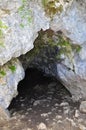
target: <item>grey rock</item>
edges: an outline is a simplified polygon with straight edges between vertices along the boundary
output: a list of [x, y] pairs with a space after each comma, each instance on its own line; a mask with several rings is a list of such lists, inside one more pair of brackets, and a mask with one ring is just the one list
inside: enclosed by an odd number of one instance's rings
[[42, 113], [41, 116], [44, 117], [48, 117], [48, 113]]
[[79, 110], [75, 110], [75, 116], [77, 119], [80, 115], [80, 114]]
[[9, 62], [2, 67], [0, 67], [1, 72], [0, 73], [0, 106], [5, 107], [3, 108], [8, 108], [8, 107], [10, 104], [12, 99], [17, 96], [18, 92], [17, 93], [17, 88], [18, 82], [22, 80], [24, 77], [24, 70], [21, 64], [18, 59], [14, 59], [16, 60], [13, 60]]
[[65, 106], [69, 106], [69, 103], [67, 102], [62, 102], [60, 105], [60, 106], [65, 107]]
[[[8, 61], [13, 57], [17, 57], [21, 55], [22, 54], [24, 54], [32, 49], [34, 45], [33, 44], [34, 40], [36, 39], [38, 35], [38, 31], [42, 30], [41, 29], [45, 30], [49, 28], [49, 18], [45, 17], [44, 11], [43, 10], [39, 5], [36, 1], [36, 3], [34, 2], [31, 4], [30, 0], [25, 2], [25, 3], [21, 0], [16, 1], [5, 0], [1, 0], [0, 3], [0, 20], [1, 24], [2, 24], [0, 28], [4, 36], [2, 36], [0, 40], [1, 40], [0, 49], [0, 65], [2, 65], [6, 63]], [[24, 7], [21, 9], [22, 5]], [[4, 29], [3, 27], [4, 25]], [[29, 19], [31, 20], [28, 20]]]
[[85, 113], [86, 113], [86, 101], [82, 101], [80, 105], [80, 112]]
[[78, 63], [78, 59], [76, 62], [76, 66], [75, 68], [76, 72], [74, 72], [66, 66], [63, 64], [57, 64], [57, 68], [58, 74], [63, 85], [69, 90], [72, 95], [73, 100], [85, 99], [86, 97], [86, 78], [85, 74], [86, 75], [85, 71], [86, 67], [85, 68], [86, 64], [85, 61], [79, 62]]
[[41, 101], [39, 100], [38, 100], [34, 102], [33, 105], [34, 106], [35, 106], [39, 105]]
[[52, 24], [51, 22], [51, 27], [54, 31], [58, 31], [61, 30], [67, 38], [68, 37], [72, 42], [72, 44], [79, 44], [82, 48], [80, 52], [77, 55], [75, 54], [74, 53], [73, 60], [74, 63], [73, 64], [75, 69], [73, 72], [73, 67], [71, 63], [70, 64], [70, 59], [67, 59], [65, 56], [65, 60], [60, 64], [57, 64], [57, 73], [60, 79], [63, 84], [70, 92], [71, 93], [74, 100], [85, 99], [86, 99], [86, 59], [85, 61], [86, 57], [86, 36], [85, 38], [86, 32], [86, 17], [85, 19], [86, 13], [86, 1], [80, 0], [75, 0], [69, 5], [71, 6], [68, 6], [67, 10], [63, 12], [59, 17], [57, 14], [54, 18]]
[[74, 44], [82, 44], [86, 42], [86, 36], [85, 38], [86, 33], [86, 29], [85, 31], [86, 25], [86, 18], [85, 20], [86, 13], [86, 9], [85, 11], [86, 5], [86, 1], [82, 0], [82, 1], [80, 0], [76, 1], [78, 0], [73, 0], [68, 6], [65, 11], [63, 11], [61, 15], [57, 15], [59, 14], [55, 15], [55, 16], [52, 22], [51, 23], [51, 28], [55, 31], [57, 31], [62, 30], [62, 31], [65, 35], [66, 36], [72, 40]]
[[[14, 57], [18, 57], [23, 54], [24, 54], [32, 49], [34, 45], [33, 44], [38, 35], [38, 31], [42, 30], [40, 29], [46, 30], [50, 28], [56, 32], [59, 31], [63, 32], [64, 36], [70, 39], [72, 45], [73, 44], [78, 44], [82, 47], [81, 51], [77, 54], [73, 54], [73, 64], [69, 62], [71, 61], [65, 56], [63, 56], [65, 60], [62, 63], [58, 64], [56, 59], [55, 58], [58, 52], [57, 47], [54, 51], [54, 52], [48, 47], [47, 46], [49, 53], [44, 53], [47, 51], [42, 50], [41, 55], [42, 55], [40, 59], [40, 55], [39, 57], [35, 57], [33, 64], [34, 67], [34, 65], [40, 69], [41, 69], [47, 74], [52, 75], [58, 78], [58, 76], [65, 87], [70, 91], [74, 100], [85, 99], [86, 99], [86, 1], [82, 0], [69, 0], [71, 1], [59, 0], [59, 2], [55, 4], [57, 5], [55, 6], [62, 5], [63, 9], [62, 12], [54, 14], [52, 21], [50, 18], [46, 13], [44, 10], [43, 6], [40, 1], [41, 0], [36, 0], [32, 1], [28, 0], [24, 4], [22, 0], [12, 0], [14, 1], [8, 0], [1, 0], [0, 3], [0, 21], [1, 25], [0, 28], [1, 34], [3, 34], [0, 39], [1, 42], [0, 47], [0, 65], [3, 65]], [[24, 73], [22, 67], [21, 68], [21, 72], [18, 66], [16, 73], [17, 72], [18, 77], [13, 74], [9, 73], [8, 73], [7, 77], [8, 76], [6, 85], [2, 85], [2, 80], [1, 78], [0, 95], [0, 104], [6, 108], [8, 107], [13, 97], [17, 95], [16, 89], [17, 91], [17, 85], [20, 80], [24, 77]], [[27, 66], [28, 64], [28, 60], [30, 59], [25, 56], [27, 60], [23, 63], [27, 62]], [[24, 5], [22, 11], [21, 9], [22, 5]], [[27, 16], [29, 19], [29, 24], [28, 21]], [[52, 58], [54, 59], [52, 62]], [[13, 79], [13, 83], [12, 81], [11, 79]], [[74, 66], [74, 71], [73, 69]]]
[[47, 129], [46, 125], [42, 122], [38, 125], [38, 130], [47, 130]]
[[31, 128], [27, 128], [27, 130], [33, 130]]

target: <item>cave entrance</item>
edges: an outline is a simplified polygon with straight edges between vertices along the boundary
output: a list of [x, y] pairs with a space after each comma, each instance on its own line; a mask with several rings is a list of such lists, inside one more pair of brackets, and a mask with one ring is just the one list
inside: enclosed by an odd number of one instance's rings
[[[12, 115], [16, 121], [20, 121], [22, 123], [19, 127], [25, 128], [27, 127], [34, 128], [30, 130], [38, 130], [37, 126], [42, 122], [44, 122], [40, 125], [44, 126], [44, 124], [48, 126], [49, 128], [52, 123], [55, 123], [55, 121], [58, 115], [60, 115], [65, 118], [65, 116], [63, 116], [64, 111], [66, 111], [66, 117], [67, 116], [71, 116], [71, 114], [73, 114], [75, 105], [76, 107], [75, 103], [73, 106], [73, 102], [72, 102], [70, 93], [67, 90], [56, 78], [45, 74], [44, 72], [39, 70], [36, 68], [28, 68], [25, 73], [25, 78], [19, 83], [18, 88], [18, 96], [15, 98], [14, 98], [9, 107], [9, 110]], [[72, 104], [71, 108], [69, 111], [69, 104]], [[70, 114], [67, 113], [68, 111]], [[64, 106], [64, 110], [63, 108]], [[48, 129], [50, 130], [50, 128]], [[55, 130], [57, 130], [56, 128]]]
[[[58, 52], [58, 48], [56, 44], [53, 47], [53, 38], [55, 38], [52, 31], [51, 30], [47, 30], [46, 32], [41, 32], [40, 30], [39, 35], [34, 44], [34, 49], [27, 53], [27, 54], [20, 57], [20, 60], [24, 68], [25, 69], [26, 69], [25, 73], [25, 77], [18, 85], [18, 96], [15, 98], [13, 100], [8, 108], [12, 116], [16, 118], [16, 121], [19, 121], [23, 123], [23, 126], [21, 125], [22, 127], [25, 126], [25, 130], [27, 130], [26, 127], [31, 127], [32, 129], [30, 130], [40, 130], [36, 127], [42, 122], [43, 122], [41, 127], [43, 127], [41, 130], [44, 130], [46, 128], [44, 124], [45, 124], [48, 126], [49, 126], [57, 121], [57, 116], [61, 118], [72, 116], [73, 118], [74, 108], [77, 107], [77, 103], [74, 104], [71, 98], [71, 95], [67, 90], [57, 79], [57, 63], [59, 62], [59, 58], [57, 61]], [[46, 43], [50, 41], [51, 41], [50, 44], [48, 44]], [[55, 130], [60, 130], [56, 128]], [[51, 35], [52, 36], [52, 40], [51, 37]], [[49, 130], [51, 130], [50, 127]]]
[[[64, 99], [65, 101], [69, 98], [70, 100], [71, 96], [70, 94], [67, 90], [55, 77], [48, 75], [46, 75], [43, 71], [39, 70], [36, 68], [28, 68], [27, 70], [26, 68], [25, 74], [25, 78], [23, 80], [19, 82], [18, 87], [18, 96], [15, 98], [13, 100], [9, 108], [9, 109], [13, 109], [13, 108], [17, 111], [21, 109], [25, 109], [29, 107], [35, 106], [38, 101], [38, 104], [43, 101], [44, 101], [43, 107], [44, 106], [49, 105], [53, 107], [55, 104], [56, 103], [61, 103]], [[45, 102], [46, 100], [47, 104]]]

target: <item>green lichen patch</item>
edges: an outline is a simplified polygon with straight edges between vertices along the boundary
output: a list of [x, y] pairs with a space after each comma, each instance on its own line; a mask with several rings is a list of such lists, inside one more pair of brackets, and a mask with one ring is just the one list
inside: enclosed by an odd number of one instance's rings
[[6, 72], [4, 70], [0, 70], [0, 77], [3, 76], [7, 75], [6, 74]]
[[[19, 7], [18, 12], [21, 18], [21, 20], [20, 27], [23, 28], [26, 26], [31, 24], [33, 20], [32, 16], [32, 12], [29, 8], [28, 10], [27, 4], [28, 6], [27, 1], [28, 0], [22, 0], [22, 5], [23, 6]], [[24, 20], [28, 21], [27, 22], [27, 24], [24, 23]]]
[[42, 3], [46, 13], [47, 14], [51, 17], [52, 17], [57, 13], [61, 13], [63, 9], [63, 7], [59, 0], [42, 0]]
[[[82, 48], [80, 45], [76, 44], [77, 45], [71, 44], [71, 43], [69, 39], [63, 36], [59, 35], [57, 35], [58, 39], [57, 42], [55, 42], [51, 40], [49, 44], [53, 44], [53, 46], [57, 46], [59, 50], [58, 53], [57, 57], [56, 55], [58, 61], [59, 59], [60, 61], [65, 60], [66, 56], [69, 60], [70, 64], [71, 64], [73, 69], [71, 70], [75, 72], [74, 60], [74, 56], [80, 52]], [[62, 58], [63, 57], [65, 58]]]
[[5, 38], [4, 31], [5, 31], [9, 28], [8, 27], [4, 22], [1, 21], [3, 20], [0, 20], [0, 46], [4, 47], [4, 36]]
[[12, 72], [13, 74], [16, 70], [16, 66], [12, 65], [10, 66], [9, 67], [9, 68]]
[[8, 28], [0, 19], [0, 29], [7, 29]]
[[[40, 30], [39, 35], [34, 44], [34, 48], [30, 51], [28, 52], [26, 57], [28, 57], [28, 60], [30, 64], [32, 60], [33, 61], [35, 57], [41, 56], [43, 58], [49, 60], [49, 62], [58, 61], [56, 62], [61, 62], [65, 60], [67, 57], [69, 61], [72, 66], [73, 70], [74, 71], [75, 71], [74, 62], [74, 56], [80, 52], [81, 51], [81, 47], [80, 45], [76, 45], [72, 44], [68, 38], [64, 37], [65, 36], [61, 33], [60, 35], [60, 33], [56, 33], [56, 35], [52, 30], [49, 30], [45, 31], [41, 31]], [[51, 53], [52, 51], [52, 55]], [[46, 55], [47, 54], [49, 55]], [[50, 60], [51, 59], [53, 60]]]

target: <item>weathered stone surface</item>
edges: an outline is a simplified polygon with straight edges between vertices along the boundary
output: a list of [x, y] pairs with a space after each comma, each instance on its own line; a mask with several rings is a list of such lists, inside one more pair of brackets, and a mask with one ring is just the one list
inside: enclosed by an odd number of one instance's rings
[[[82, 48], [78, 54], [74, 54], [73, 59], [73, 66], [70, 62], [70, 59], [69, 59], [65, 57], [65, 59], [61, 64], [57, 64], [57, 70], [58, 76], [59, 76], [61, 81], [71, 93], [74, 99], [74, 100], [78, 100], [82, 98], [85, 99], [86, 99], [86, 50], [86, 36], [85, 38], [86, 32], [86, 17], [85, 19], [86, 13], [86, 2], [82, 0], [74, 0], [71, 5], [67, 8], [67, 10], [63, 12], [60, 16], [56, 15], [51, 23], [51, 27], [54, 31], [58, 31], [61, 30], [64, 34], [67, 37], [71, 40], [73, 44], [79, 44], [81, 47]], [[74, 71], [73, 69], [74, 66]]]
[[56, 15], [51, 23], [51, 28], [55, 31], [56, 31], [63, 30], [61, 31], [65, 34], [64, 35], [71, 39], [74, 44], [84, 44], [86, 41], [86, 36], [85, 38], [86, 32], [86, 18], [85, 20], [86, 12], [86, 2], [83, 0], [72, 0], [74, 1], [70, 4], [72, 5], [68, 5], [68, 8], [64, 11], [60, 14], [62, 15]]
[[18, 82], [24, 78], [24, 71], [20, 62], [16, 59], [14, 60], [13, 60], [2, 67], [0, 67], [0, 106], [4, 106], [2, 107], [6, 108], [8, 107], [10, 103], [13, 98], [14, 97], [18, 94], [17, 92], [17, 88]]
[[84, 113], [86, 113], [86, 101], [82, 101], [80, 107], [80, 111]]
[[47, 130], [47, 129], [46, 125], [42, 122], [38, 125], [38, 130]]
[[[33, 48], [33, 43], [35, 39], [36, 39], [38, 35], [38, 31], [42, 30], [41, 29], [45, 30], [50, 28], [56, 32], [59, 31], [63, 32], [64, 36], [70, 39], [72, 45], [73, 44], [79, 44], [82, 48], [78, 54], [74, 54], [72, 58], [73, 58], [73, 63], [70, 63], [70, 59], [69, 59], [65, 56], [63, 56], [65, 60], [59, 64], [57, 63], [56, 58], [55, 60], [53, 56], [54, 61], [52, 61], [52, 56], [57, 54], [57, 46], [54, 51], [51, 49], [47, 47], [49, 50], [49, 53], [42, 52], [41, 55], [44, 53], [44, 55], [42, 56], [43, 60], [43, 62], [40, 61], [40, 57], [35, 58], [34, 62], [35, 61], [37, 61], [45, 72], [48, 74], [51, 74], [58, 77], [59, 76], [62, 82], [71, 93], [73, 97], [77, 100], [82, 98], [85, 99], [86, 97], [86, 85], [85, 87], [86, 81], [86, 44], [86, 2], [83, 0], [73, 0], [69, 1], [61, 0], [60, 1], [55, 3], [55, 8], [57, 8], [57, 13], [50, 18], [51, 15], [49, 16], [46, 7], [43, 8], [43, 5], [42, 5], [40, 0], [34, 0], [30, 1], [16, 0], [11, 1], [9, 0], [1, 0], [0, 3], [0, 65], [3, 65], [13, 57], [17, 57], [29, 51]], [[6, 108], [8, 107], [12, 98], [16, 95], [14, 89], [15, 91], [15, 85], [17, 88], [17, 83], [24, 77], [23, 72], [22, 70], [21, 72], [19, 68], [17, 70], [19, 75], [16, 79], [14, 77], [15, 81], [11, 82], [11, 76], [15, 77], [13, 76], [15, 75], [9, 75], [8, 73], [8, 76], [5, 87], [2, 87], [2, 78], [1, 81], [0, 93], [1, 95], [1, 105], [5, 107]], [[12, 86], [11, 97], [8, 96], [10, 92], [10, 89], [6, 89], [11, 85]], [[50, 51], [55, 54], [48, 55], [50, 56], [48, 58], [43, 57], [45, 55], [50, 54]], [[45, 67], [41, 65], [45, 64], [46, 67]], [[20, 77], [18, 81], [16, 80]], [[48, 60], [49, 58], [49, 62], [47, 62]], [[4, 91], [7, 90], [6, 92]]]
[[65, 87], [66, 85], [66, 87], [71, 93], [74, 100], [85, 99], [86, 97], [86, 62], [84, 61], [77, 61], [80, 59], [77, 59], [76, 62], [75, 68], [75, 72], [73, 71], [68, 67], [64, 64], [57, 64], [57, 68], [58, 74], [60, 78], [60, 79], [64, 85]]
[[[48, 40], [52, 40], [51, 35], [53, 35], [54, 32], [52, 30], [49, 30], [45, 31], [40, 31], [39, 34], [38, 38], [35, 40], [34, 45], [34, 49], [29, 52], [25, 55], [21, 56], [19, 59], [21, 62], [24, 68], [25, 69], [29, 67], [27, 66], [32, 67], [34, 67], [39, 69], [43, 71], [45, 74], [55, 76], [56, 78], [57, 74], [57, 70], [56, 57], [58, 54], [58, 48], [57, 46], [52, 44], [52, 43], [50, 44]], [[49, 35], [49, 37], [46, 36]], [[53, 41], [54, 43], [54, 40]]]
[[16, 1], [5, 0], [1, 0], [0, 3], [0, 65], [2, 65], [8, 61], [13, 57], [17, 57], [21, 55], [22, 54], [24, 54], [33, 48], [33, 43], [37, 36], [37, 32], [43, 29], [45, 30], [49, 28], [49, 18], [45, 17], [43, 10], [37, 3], [33, 2], [31, 6], [30, 1], [16, 0]]
[[0, 125], [4, 123], [6, 123], [6, 120], [7, 122], [10, 118], [10, 115], [8, 111], [9, 110], [6, 110], [2, 107], [0, 105]]

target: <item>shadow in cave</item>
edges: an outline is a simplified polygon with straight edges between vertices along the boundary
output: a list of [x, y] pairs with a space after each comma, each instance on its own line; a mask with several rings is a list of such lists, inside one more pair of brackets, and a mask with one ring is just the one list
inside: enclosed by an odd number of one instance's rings
[[62, 118], [65, 118], [64, 111], [62, 107], [59, 105], [63, 102], [68, 102], [70, 106], [70, 110], [66, 116], [71, 117], [73, 117], [74, 111], [75, 108], [79, 106], [71, 100], [71, 95], [67, 90], [55, 77], [47, 76], [41, 71], [40, 71], [35, 68], [29, 68], [26, 70], [25, 77], [19, 84], [18, 87], [18, 93], [19, 93], [17, 97], [13, 99], [8, 109], [9, 109], [10, 113], [11, 113], [12, 117], [16, 117], [16, 119], [20, 119], [19, 120], [24, 122], [28, 124], [28, 126], [33, 128], [36, 130], [38, 130], [36, 126], [37, 126], [38, 123], [43, 122], [48, 125], [52, 124], [53, 120], [54, 119], [55, 119], [57, 115], [62, 115]]
[[54, 77], [49, 76], [45, 76], [45, 74], [41, 71], [35, 68], [28, 68], [25, 73], [25, 78], [19, 83], [18, 88], [18, 93], [19, 93], [17, 97], [13, 99], [8, 109], [11, 110], [11, 109], [15, 109], [17, 111], [21, 110], [22, 108], [23, 110], [28, 108], [29, 107], [35, 106], [34, 104], [36, 103], [33, 103], [37, 100], [41, 100], [41, 103], [44, 99], [45, 101], [46, 99], [47, 105], [51, 105], [52, 107], [55, 103], [59, 103], [63, 100], [67, 100], [65, 99], [69, 100], [71, 99], [71, 95], [70, 94], [62, 84]]

